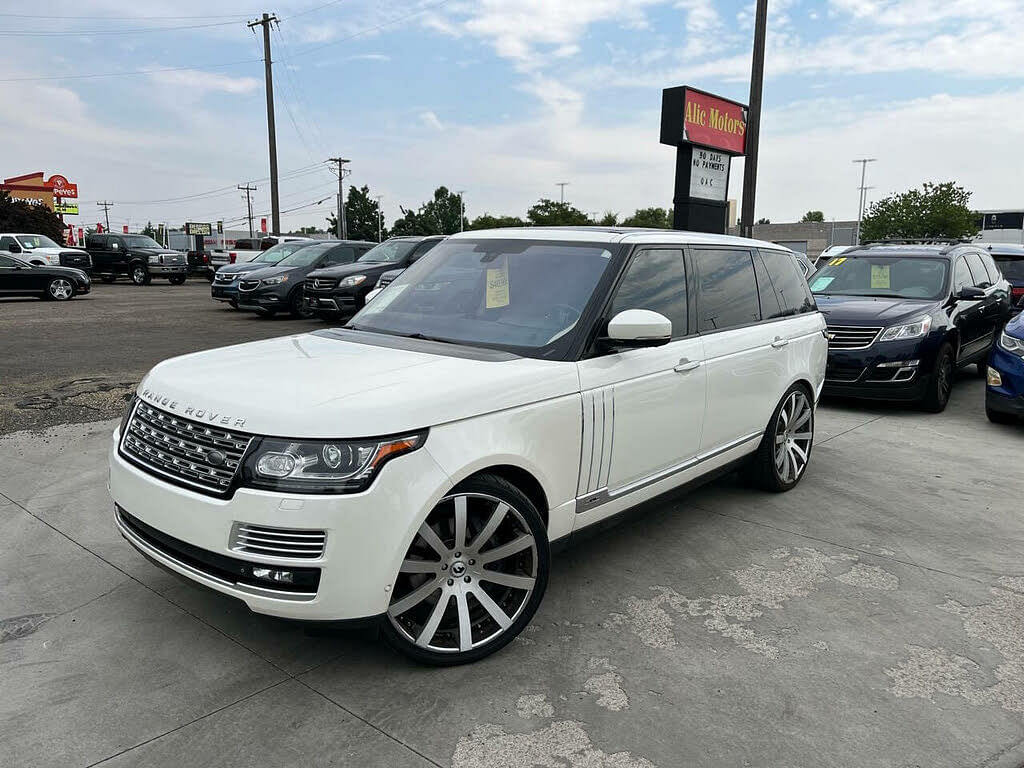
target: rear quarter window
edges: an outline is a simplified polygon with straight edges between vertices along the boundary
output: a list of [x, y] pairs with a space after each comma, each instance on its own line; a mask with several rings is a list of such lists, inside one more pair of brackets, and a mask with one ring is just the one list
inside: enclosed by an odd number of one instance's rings
[[763, 250], [761, 254], [780, 306], [780, 316], [789, 316], [814, 311], [815, 307], [813, 297], [803, 276], [792, 254], [779, 251]]
[[1019, 283], [1024, 281], [1024, 256], [1017, 256], [993, 254], [993, 258], [1003, 275], [1009, 280]]

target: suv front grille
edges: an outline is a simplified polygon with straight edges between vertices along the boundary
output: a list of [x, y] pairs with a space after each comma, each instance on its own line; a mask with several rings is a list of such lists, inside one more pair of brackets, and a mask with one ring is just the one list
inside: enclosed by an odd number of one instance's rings
[[222, 284], [227, 284], [233, 281], [237, 276], [236, 274], [232, 273], [225, 273], [217, 272], [215, 275], [215, 282]]
[[283, 558], [316, 559], [322, 557], [325, 549], [326, 532], [321, 530], [305, 530], [276, 528], [236, 522], [232, 530], [230, 548], [235, 552]]
[[257, 279], [253, 280], [242, 280], [239, 285], [240, 290], [250, 291], [255, 289], [259, 286], [261, 281]]
[[378, 287], [382, 288], [388, 286], [396, 278], [392, 277], [382, 276], [378, 281]]
[[224, 494], [228, 492], [241, 460], [252, 439], [251, 435], [217, 428], [161, 411], [141, 401], [130, 418], [121, 442], [121, 453], [144, 469], [203, 491]]
[[305, 280], [305, 290], [321, 291], [333, 289], [336, 283], [336, 280], [332, 278], [314, 278]]
[[871, 346], [877, 339], [883, 329], [879, 327], [837, 326], [829, 325], [827, 328], [829, 349], [844, 350], [850, 350], [865, 349]]

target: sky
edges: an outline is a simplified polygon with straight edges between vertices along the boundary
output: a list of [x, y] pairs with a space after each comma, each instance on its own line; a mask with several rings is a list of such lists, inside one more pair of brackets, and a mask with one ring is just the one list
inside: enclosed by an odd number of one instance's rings
[[[0, 179], [31, 172], [60, 173], [79, 185], [81, 215], [67, 219], [85, 227], [103, 219], [97, 200], [112, 200], [111, 226], [226, 220], [228, 228], [244, 227], [245, 201], [235, 185], [253, 183], [255, 215], [267, 216], [270, 208], [262, 39], [245, 25], [266, 10], [281, 18], [271, 33], [283, 229], [324, 224], [338, 186], [324, 160], [338, 155], [352, 160], [347, 184], [368, 185], [391, 222], [402, 206], [416, 208], [440, 185], [463, 191], [467, 214], [522, 215], [540, 197], [557, 198], [563, 181], [567, 200], [588, 213], [630, 215], [635, 208], [672, 205], [675, 149], [658, 143], [661, 89], [687, 84], [743, 102], [748, 100], [754, 4], [721, 0], [284, 0], [263, 9], [250, 0], [80, 0], [68, 2], [0, 0]], [[976, 209], [1024, 208], [1020, 178], [1024, 153], [1024, 48], [1018, 39], [1023, 0], [770, 0], [756, 217], [795, 222], [808, 209], [822, 210], [828, 220], [856, 219], [861, 157], [877, 158], [868, 168], [869, 201], [930, 181], [954, 180], [970, 189]], [[733, 161], [729, 197], [741, 197], [743, 160]]]

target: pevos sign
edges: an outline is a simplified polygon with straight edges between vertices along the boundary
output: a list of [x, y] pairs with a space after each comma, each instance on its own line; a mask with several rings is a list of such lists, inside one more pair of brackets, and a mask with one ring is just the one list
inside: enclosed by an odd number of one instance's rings
[[78, 191], [77, 184], [72, 184], [63, 175], [54, 174], [43, 184], [52, 190], [54, 197], [65, 198], [78, 198]]

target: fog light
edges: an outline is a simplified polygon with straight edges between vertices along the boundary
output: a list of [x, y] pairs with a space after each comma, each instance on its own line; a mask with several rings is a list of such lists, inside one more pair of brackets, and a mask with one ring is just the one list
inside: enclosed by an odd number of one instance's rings
[[879, 363], [875, 366], [878, 368], [907, 367], [914, 367], [918, 366], [920, 361], [915, 359], [916, 360], [895, 361]]
[[996, 370], [989, 366], [987, 369], [987, 385], [997, 387], [1002, 385], [1001, 374]]
[[253, 567], [252, 573], [255, 578], [261, 579], [277, 583], [294, 583], [294, 575], [291, 571], [273, 569], [260, 567]]

